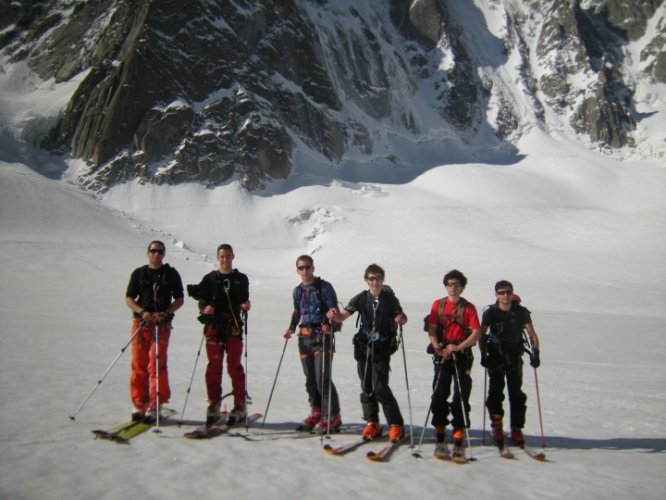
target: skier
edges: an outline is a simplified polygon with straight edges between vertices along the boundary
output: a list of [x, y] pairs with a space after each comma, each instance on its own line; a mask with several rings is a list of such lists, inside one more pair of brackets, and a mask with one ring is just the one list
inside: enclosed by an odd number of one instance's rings
[[[452, 439], [454, 444], [454, 455], [460, 452], [465, 433], [465, 428], [469, 426], [469, 399], [472, 387], [472, 380], [470, 374], [473, 362], [472, 348], [480, 337], [480, 327], [476, 307], [461, 296], [467, 284], [467, 278], [459, 271], [454, 269], [446, 274], [443, 279], [447, 297], [435, 300], [432, 304], [430, 313], [427, 320], [430, 343], [428, 352], [433, 353], [434, 371], [432, 403], [432, 418], [431, 422], [435, 429], [438, 448], [445, 446], [446, 426], [449, 422], [449, 411], [452, 415], [451, 423], [453, 427]], [[455, 383], [452, 403], [448, 402], [453, 381]]]
[[531, 320], [531, 312], [520, 304], [520, 300], [513, 292], [513, 286], [509, 281], [503, 280], [495, 284], [496, 303], [488, 307], [482, 315], [481, 331], [482, 339], [480, 343], [482, 355], [481, 364], [487, 369], [489, 384], [486, 404], [490, 416], [493, 439], [500, 444], [504, 441], [503, 420], [504, 412], [503, 407], [505, 380], [509, 396], [511, 437], [514, 443], [520, 446], [524, 445], [524, 437], [522, 431], [525, 421], [527, 397], [522, 390], [523, 372], [523, 364], [522, 355], [524, 351], [523, 330], [529, 335], [532, 348], [530, 355], [530, 363], [535, 369], [540, 365], [538, 337]]
[[323, 432], [338, 431], [341, 425], [340, 406], [337, 390], [331, 378], [332, 358], [334, 353], [333, 328], [326, 316], [327, 312], [338, 311], [337, 295], [331, 283], [315, 276], [314, 260], [308, 255], [300, 255], [296, 261], [296, 269], [301, 279], [301, 283], [293, 289], [292, 295], [294, 307], [289, 325], [283, 336], [287, 340], [298, 330], [298, 344], [300, 357], [306, 380], [306, 389], [311, 409], [310, 415], [303, 420], [298, 430], [310, 431], [316, 428]]
[[398, 299], [390, 288], [384, 284], [385, 272], [378, 264], [371, 264], [365, 269], [364, 277], [369, 289], [354, 296], [342, 311], [330, 313], [328, 317], [333, 321], [342, 322], [358, 311], [360, 323], [360, 330], [354, 337], [354, 356], [357, 362], [357, 368], [362, 390], [360, 397], [364, 419], [367, 422], [362, 434], [364, 439], [372, 439], [380, 435], [382, 431], [379, 421], [379, 404], [381, 404], [383, 412], [389, 426], [388, 437], [390, 441], [397, 441], [404, 436], [404, 421], [397, 402], [389, 386], [390, 356], [397, 350], [396, 325], [404, 325], [408, 318], [404, 313]]
[[[165, 251], [165, 244], [158, 240], [150, 242], [147, 252], [148, 264], [138, 268], [132, 272], [126, 292], [125, 304], [133, 311], [132, 332], [136, 332], [131, 347], [131, 363], [130, 394], [133, 405], [132, 420], [152, 423], [156, 418], [157, 406], [167, 402], [170, 398], [170, 392], [167, 367], [167, 351], [174, 313], [181, 307], [184, 301], [183, 287], [180, 276], [176, 269], [163, 262]], [[156, 343], [160, 344], [156, 350]]]
[[243, 350], [242, 329], [244, 324], [241, 315], [242, 311], [248, 312], [252, 306], [249, 297], [249, 281], [246, 275], [233, 268], [232, 264], [235, 257], [232, 246], [225, 243], [217, 247], [217, 258], [219, 269], [206, 274], [190, 294], [197, 300], [200, 313], [199, 319], [204, 325], [204, 332], [208, 362], [205, 378], [209, 406], [206, 415], [206, 424], [214, 424], [221, 416], [223, 358], [226, 351], [227, 361], [227, 371], [231, 380], [234, 404], [232, 411], [228, 414], [227, 425], [233, 425], [244, 420], [246, 416], [246, 396], [245, 373], [241, 360]]

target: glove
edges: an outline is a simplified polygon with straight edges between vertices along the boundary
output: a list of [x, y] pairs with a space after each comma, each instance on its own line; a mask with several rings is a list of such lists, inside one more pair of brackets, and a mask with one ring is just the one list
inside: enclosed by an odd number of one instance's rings
[[530, 357], [530, 365], [535, 368], [537, 368], [540, 366], [539, 349], [537, 348], [533, 348], [532, 353]]
[[491, 358], [487, 355], [481, 357], [480, 362], [481, 366], [485, 368], [489, 368], [490, 362], [489, 364], [490, 359]]

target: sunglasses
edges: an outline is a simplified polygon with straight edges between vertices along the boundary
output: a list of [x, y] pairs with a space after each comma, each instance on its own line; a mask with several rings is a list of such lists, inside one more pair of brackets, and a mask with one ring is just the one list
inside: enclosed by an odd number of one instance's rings
[[497, 293], [495, 294], [499, 295], [512, 295], [513, 293], [513, 291], [511, 290], [503, 290], [495, 292]]
[[297, 269], [301, 271], [305, 270], [309, 270], [313, 268], [312, 267], [311, 265], [303, 265], [301, 266], [297, 266]]
[[453, 287], [452, 288], [456, 287], [460, 287], [462, 286], [460, 282], [449, 282], [445, 284], [447, 285], [445, 286], [449, 287]]
[[149, 249], [149, 252], [153, 254], [164, 254], [165, 252], [165, 250], [163, 249], [162, 249], [153, 248]]
[[372, 282], [379, 281], [383, 281], [384, 278], [381, 276], [369, 276], [365, 279], [368, 281]]

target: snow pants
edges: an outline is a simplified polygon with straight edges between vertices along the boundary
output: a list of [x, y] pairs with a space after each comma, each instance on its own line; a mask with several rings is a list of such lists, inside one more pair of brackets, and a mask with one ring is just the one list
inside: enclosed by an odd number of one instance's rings
[[523, 365], [522, 358], [520, 358], [506, 370], [501, 367], [494, 369], [488, 369], [489, 384], [486, 405], [490, 415], [504, 415], [503, 404], [505, 397], [504, 393], [505, 383], [508, 391], [510, 410], [510, 424], [512, 428], [523, 428], [525, 423], [526, 405], [527, 397], [522, 390], [523, 376]]
[[[167, 364], [167, 354], [171, 328], [169, 323], [158, 325], [151, 323], [142, 323], [140, 318], [135, 318], [132, 323], [132, 333], [137, 332], [131, 344], [131, 359], [130, 396], [135, 407], [144, 411], [156, 405], [158, 399], [160, 404], [168, 402], [171, 395], [169, 384]], [[159, 346], [156, 350], [156, 333], [159, 337]], [[159, 382], [156, 375], [159, 370]], [[157, 371], [158, 363], [159, 359], [159, 369]], [[157, 397], [159, 387], [159, 398]]]
[[206, 350], [208, 361], [205, 377], [209, 404], [214, 404], [222, 399], [222, 380], [223, 362], [225, 351], [227, 356], [227, 371], [231, 381], [234, 403], [234, 407], [245, 409], [246, 395], [245, 374], [241, 359], [243, 351], [243, 341], [240, 335], [236, 336], [222, 337], [218, 334], [218, 325], [208, 323], [203, 331], [206, 338]]
[[405, 425], [396, 399], [389, 386], [390, 360], [391, 354], [387, 345], [381, 343], [376, 346], [357, 343], [354, 350], [354, 355], [357, 362], [357, 370], [362, 390], [360, 397], [364, 420], [379, 421], [379, 405], [381, 404], [384, 415], [388, 425]]
[[311, 407], [320, 406], [322, 418], [327, 418], [329, 413], [329, 404], [328, 397], [330, 388], [330, 415], [340, 414], [340, 405], [337, 390], [331, 378], [333, 357], [332, 340], [331, 335], [326, 335], [316, 331], [306, 334], [299, 334], [298, 339], [299, 354], [306, 380], [305, 385], [308, 398]]
[[[449, 424], [449, 414], [453, 415], [450, 422], [454, 428], [464, 428], [469, 425], [469, 413], [470, 409], [469, 400], [472, 388], [472, 380], [470, 375], [473, 358], [470, 354], [458, 352], [455, 359], [450, 359], [440, 364], [436, 358], [431, 405], [432, 413], [432, 418], [431, 422], [433, 426]], [[454, 387], [452, 401], [448, 403], [452, 383]], [[461, 384], [458, 388], [458, 377]], [[456, 378], [456, 367], [458, 376]]]

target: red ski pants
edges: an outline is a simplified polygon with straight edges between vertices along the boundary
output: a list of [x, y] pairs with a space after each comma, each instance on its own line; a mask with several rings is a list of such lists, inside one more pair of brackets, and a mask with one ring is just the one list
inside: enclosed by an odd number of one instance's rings
[[243, 349], [243, 343], [240, 335], [221, 340], [216, 333], [216, 325], [207, 325], [205, 329], [206, 343], [206, 349], [208, 361], [205, 378], [209, 403], [213, 404], [222, 399], [222, 376], [224, 352], [227, 356], [227, 371], [231, 381], [234, 400], [234, 407], [245, 408], [245, 373], [241, 360]]
[[132, 333], [138, 331], [131, 344], [131, 364], [130, 391], [131, 399], [135, 407], [144, 410], [157, 403], [157, 359], [159, 359], [159, 404], [167, 403], [171, 395], [168, 378], [167, 361], [167, 353], [171, 327], [168, 323], [159, 325], [159, 349], [156, 351], [156, 325], [151, 323], [141, 324], [141, 320], [137, 318], [132, 323]]

